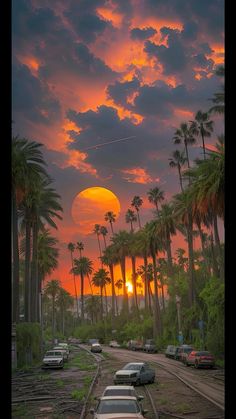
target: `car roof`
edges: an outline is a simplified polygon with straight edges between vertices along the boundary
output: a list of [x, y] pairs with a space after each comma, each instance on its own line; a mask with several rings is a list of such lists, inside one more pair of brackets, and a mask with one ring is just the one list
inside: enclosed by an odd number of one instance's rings
[[98, 343], [92, 343], [92, 346], [102, 346]]
[[117, 389], [122, 389], [133, 390], [134, 388], [134, 386], [128, 385], [110, 385], [112, 386], [108, 386], [104, 389], [106, 390]]
[[130, 362], [125, 365], [128, 365], [130, 364], [135, 365], [142, 365], [147, 363], [145, 362]]
[[102, 396], [100, 399], [100, 401], [105, 400], [132, 400], [137, 401], [137, 398], [133, 396], [124, 396], [118, 395], [120, 396]]

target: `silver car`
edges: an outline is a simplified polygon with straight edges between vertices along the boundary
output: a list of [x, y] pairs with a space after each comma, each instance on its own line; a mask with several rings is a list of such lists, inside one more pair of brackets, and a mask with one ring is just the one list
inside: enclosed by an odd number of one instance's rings
[[98, 403], [95, 409], [90, 409], [90, 413], [94, 415], [92, 419], [110, 419], [114, 418], [125, 419], [123, 418], [132, 419], [144, 419], [144, 415], [149, 411], [143, 410], [141, 406], [135, 397], [127, 396], [106, 396], [100, 398]]
[[154, 383], [155, 379], [155, 370], [150, 367], [147, 363], [141, 362], [137, 362], [133, 363], [129, 363], [125, 365], [122, 369], [116, 372], [113, 378], [114, 384], [122, 384], [122, 383], [126, 384], [137, 385], [149, 383]]
[[139, 401], [143, 400], [144, 396], [140, 395], [137, 394], [135, 389], [134, 386], [130, 385], [110, 385], [105, 388], [102, 394], [102, 397], [107, 396], [129, 396], [136, 397]]
[[61, 350], [49, 350], [51, 351], [47, 351], [43, 359], [41, 368], [63, 368], [64, 364], [63, 358], [63, 354]]

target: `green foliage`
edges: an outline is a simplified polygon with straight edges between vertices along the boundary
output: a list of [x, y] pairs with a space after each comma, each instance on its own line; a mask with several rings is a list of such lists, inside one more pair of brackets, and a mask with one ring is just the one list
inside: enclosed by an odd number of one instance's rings
[[211, 351], [217, 356], [221, 355], [224, 351], [224, 306], [225, 308], [224, 299], [224, 283], [217, 278], [211, 278], [206, 284], [205, 288], [201, 292], [199, 296], [204, 302], [207, 308], [207, 319], [208, 317], [207, 325], [205, 333], [206, 333], [205, 339], [207, 348]]
[[17, 356], [17, 361], [18, 367], [22, 367], [24, 365], [31, 365], [35, 364], [39, 362], [41, 358], [41, 328], [39, 323], [20, 323], [16, 325], [16, 334]]

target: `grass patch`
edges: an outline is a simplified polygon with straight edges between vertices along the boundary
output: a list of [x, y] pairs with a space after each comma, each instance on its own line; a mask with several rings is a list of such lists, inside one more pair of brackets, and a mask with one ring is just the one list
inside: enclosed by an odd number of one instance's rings
[[160, 398], [159, 401], [160, 404], [162, 405], [166, 405], [168, 402], [168, 400], [164, 398]]
[[96, 369], [97, 365], [98, 364], [94, 363], [94, 358], [89, 354], [85, 352], [80, 352], [64, 366], [64, 368], [74, 367], [78, 367], [79, 369], [84, 371], [88, 371]]
[[12, 418], [26, 417], [27, 413], [28, 413], [27, 409], [25, 405], [19, 404], [21, 405], [14, 406], [13, 404], [11, 414], [12, 414]]
[[55, 385], [59, 388], [63, 388], [65, 385], [64, 381], [60, 379], [58, 379], [55, 384], [57, 384]]
[[175, 408], [176, 412], [179, 413], [184, 414], [182, 413], [187, 413], [190, 409], [190, 405], [186, 403], [180, 403], [182, 404], [178, 404]]
[[71, 393], [71, 397], [75, 400], [81, 400], [79, 401], [83, 400], [87, 393], [87, 388], [83, 388], [78, 390], [73, 390]]
[[224, 368], [225, 364], [224, 366], [224, 359], [217, 359], [216, 362], [216, 366], [223, 368]]

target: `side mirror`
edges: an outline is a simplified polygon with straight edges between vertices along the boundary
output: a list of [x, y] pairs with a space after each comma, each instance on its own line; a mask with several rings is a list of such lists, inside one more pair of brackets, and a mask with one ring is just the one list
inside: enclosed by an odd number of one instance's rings
[[141, 401], [144, 399], [144, 396], [140, 395], [138, 395], [138, 400]]

